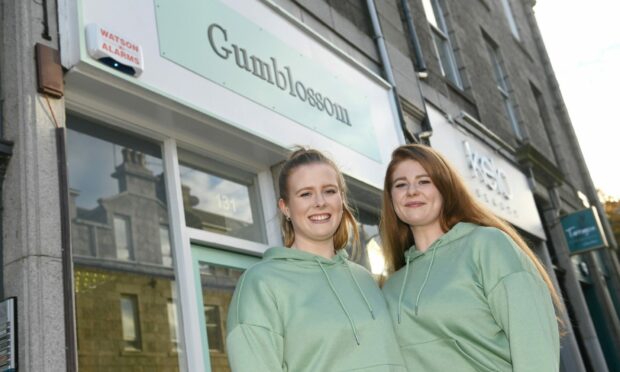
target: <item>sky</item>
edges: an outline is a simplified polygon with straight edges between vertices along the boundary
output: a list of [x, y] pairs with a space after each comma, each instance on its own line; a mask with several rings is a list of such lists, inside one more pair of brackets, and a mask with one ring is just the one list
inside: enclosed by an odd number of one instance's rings
[[620, 199], [620, 25], [620, 1], [616, 0], [537, 0], [534, 10], [548, 52], [583, 153], [595, 186], [609, 196]]

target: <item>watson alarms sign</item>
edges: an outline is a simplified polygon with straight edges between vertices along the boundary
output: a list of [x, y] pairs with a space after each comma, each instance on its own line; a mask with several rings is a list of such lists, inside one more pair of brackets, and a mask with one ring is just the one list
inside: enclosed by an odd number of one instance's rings
[[114, 68], [131, 74], [137, 77], [141, 74], [144, 69], [142, 50], [140, 46], [121, 35], [107, 28], [102, 27], [96, 24], [89, 24], [86, 28], [86, 45], [90, 56]]

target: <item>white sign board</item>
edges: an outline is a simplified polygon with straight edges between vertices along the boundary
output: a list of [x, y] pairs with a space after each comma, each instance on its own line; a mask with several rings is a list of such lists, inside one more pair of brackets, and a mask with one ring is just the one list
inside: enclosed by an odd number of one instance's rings
[[452, 124], [437, 110], [429, 106], [428, 111], [430, 121], [433, 128], [433, 135], [431, 139], [431, 145], [449, 159], [451, 164], [456, 167], [474, 195], [498, 216], [526, 231], [542, 239], [546, 239], [544, 231], [527, 178], [517, 167], [491, 149], [482, 141], [472, 135], [469, 135]]
[[[129, 3], [123, 0], [96, 1], [76, 0], [75, 20], [65, 15], [61, 18], [61, 28], [66, 35], [61, 53], [62, 63], [69, 71], [67, 75], [67, 97], [71, 98], [72, 75], [94, 79], [119, 89], [126, 89], [127, 84], [144, 89], [144, 96], [157, 96], [179, 103], [192, 113], [199, 112], [204, 114], [205, 121], [211, 118], [241, 130], [252, 140], [259, 138], [282, 148], [304, 145], [327, 151], [348, 175], [377, 188], [382, 188], [384, 174], [392, 150], [404, 141], [390, 96], [390, 86], [385, 81], [269, 1], [249, 0], [204, 0], [205, 4], [219, 4], [218, 12], [204, 13], [204, 22], [195, 27], [185, 27], [183, 23], [190, 19], [177, 16], [180, 29], [178, 36], [169, 25], [175, 20], [156, 7], [166, 7], [175, 2], [155, 0], [133, 0]], [[85, 28], [92, 23], [141, 47], [144, 70], [138, 78], [121, 73], [99, 62], [88, 53]], [[215, 53], [227, 48], [235, 51], [233, 45], [256, 57], [255, 62], [271, 69], [272, 77], [263, 79], [255, 75], [256, 69], [249, 72], [238, 67], [232, 55], [225, 59]], [[281, 89], [283, 83], [279, 72], [289, 74], [284, 66], [289, 66], [296, 82], [308, 82], [305, 92], [312, 88], [323, 94], [321, 106], [302, 96], [293, 96], [290, 91]], [[213, 68], [234, 71], [218, 81], [198, 66], [189, 65], [184, 53], [208, 56]], [[330, 116], [331, 105], [325, 101], [325, 94], [343, 107], [347, 109], [348, 117], [344, 113], [339, 121], [336, 111]], [[261, 38], [255, 43], [244, 40], [259, 31], [242, 32], [246, 29], [260, 29]], [[327, 71], [336, 78], [320, 78], [315, 71]], [[196, 4], [199, 11], [201, 2], [183, 0], [180, 5]], [[351, 103], [342, 103], [357, 95], [365, 98]], [[204, 40], [197, 43], [185, 35], [201, 36]], [[358, 123], [364, 123], [364, 132], [356, 131]], [[209, 26], [213, 43], [209, 43]], [[278, 104], [273, 104], [278, 97], [282, 97]], [[308, 115], [297, 115], [304, 110]], [[276, 67], [271, 56], [279, 63]], [[110, 75], [103, 78], [101, 72]]]

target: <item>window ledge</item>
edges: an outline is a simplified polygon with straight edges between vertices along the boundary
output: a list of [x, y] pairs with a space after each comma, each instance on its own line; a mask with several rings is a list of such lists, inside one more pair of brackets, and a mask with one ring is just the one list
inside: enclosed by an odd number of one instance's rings
[[534, 62], [533, 58], [525, 46], [522, 40], [516, 37], [515, 35], [511, 34], [512, 39], [521, 50], [524, 54], [532, 63]]
[[455, 85], [455, 84], [445, 77], [443, 77], [444, 80], [449, 89], [460, 96], [465, 100], [471, 105], [475, 107], [476, 107], [476, 105], [475, 101], [471, 95], [464, 90]]

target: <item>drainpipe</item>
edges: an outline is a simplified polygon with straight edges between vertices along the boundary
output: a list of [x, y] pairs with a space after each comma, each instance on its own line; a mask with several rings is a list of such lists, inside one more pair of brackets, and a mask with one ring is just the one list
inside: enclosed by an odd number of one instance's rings
[[394, 77], [388, 55], [384, 37], [382, 33], [374, 0], [367, 0], [367, 6], [372, 25], [373, 33], [373, 38], [375, 41], [378, 49], [380, 60], [384, 70], [385, 77], [391, 86], [391, 97], [399, 119], [401, 129], [404, 134], [406, 141], [416, 143], [420, 141], [410, 132], [406, 125], [403, 115], [399, 97], [397, 91]]

